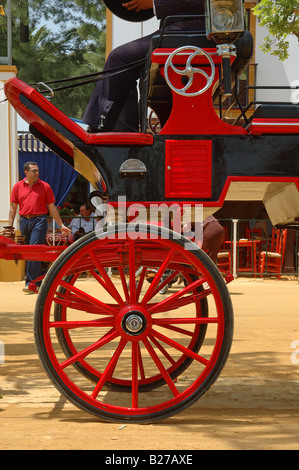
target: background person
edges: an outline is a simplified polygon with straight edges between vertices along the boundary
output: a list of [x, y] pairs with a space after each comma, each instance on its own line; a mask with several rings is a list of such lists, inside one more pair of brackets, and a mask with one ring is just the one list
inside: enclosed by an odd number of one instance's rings
[[78, 205], [76, 205], [73, 210], [74, 214], [74, 218], [73, 218], [68, 226], [71, 230], [72, 234], [74, 235], [77, 230], [79, 229], [80, 225], [80, 206]]
[[74, 234], [74, 240], [78, 240], [77, 239], [94, 230], [97, 222], [95, 218], [97, 216], [92, 212], [91, 208], [88, 203], [85, 203], [80, 206], [80, 219], [76, 219], [79, 221], [79, 227]]
[[[25, 178], [14, 185], [10, 198], [9, 225], [13, 226], [18, 206], [19, 206], [20, 224], [21, 233], [25, 238], [25, 244], [34, 245], [45, 244], [45, 240], [48, 226], [47, 221], [47, 217], [48, 211], [60, 228], [63, 234], [68, 235], [72, 232], [63, 223], [55, 204], [55, 196], [49, 184], [39, 179], [39, 169], [36, 162], [29, 161], [24, 164], [24, 168]], [[34, 293], [28, 287], [29, 283], [41, 276], [41, 261], [28, 261], [26, 271], [26, 282], [23, 292]], [[38, 281], [35, 285], [39, 286], [42, 281]]]
[[96, 224], [95, 219], [94, 220], [95, 215], [92, 211], [90, 206], [86, 203], [85, 203], [80, 206], [80, 215], [82, 219], [80, 222], [81, 222], [80, 226], [84, 229], [85, 233], [88, 233], [94, 230]]
[[[199, 246], [205, 251], [214, 263], [217, 264], [217, 258], [218, 254], [221, 250], [221, 248], [225, 239], [225, 229], [212, 214], [202, 221], [202, 242], [199, 242]], [[197, 242], [194, 236], [195, 232], [194, 223], [189, 224], [185, 224], [182, 231], [183, 235], [197, 243]]]
[[221, 250], [221, 248], [225, 239], [225, 229], [213, 215], [206, 218], [203, 222], [203, 240], [202, 249], [205, 251], [215, 264], [217, 264], [217, 258], [218, 254]]

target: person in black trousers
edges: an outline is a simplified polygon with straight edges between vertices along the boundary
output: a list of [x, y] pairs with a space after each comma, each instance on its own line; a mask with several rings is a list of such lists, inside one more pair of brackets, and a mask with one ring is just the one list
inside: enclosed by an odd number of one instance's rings
[[[142, 65], [141, 66], [111, 77], [98, 81], [96, 85], [83, 117], [83, 121], [88, 125], [88, 132], [108, 132], [112, 131], [123, 132], [138, 132], [139, 128], [137, 84]], [[109, 55], [103, 71], [130, 64], [139, 60], [145, 58], [150, 47], [151, 38], [159, 32], [166, 17], [172, 15], [204, 15], [204, 0], [132, 0], [122, 4], [126, 9], [138, 11], [153, 8], [157, 18], [161, 20], [159, 30], [151, 34], [115, 48]], [[164, 29], [168, 31], [205, 31], [204, 17], [197, 19], [182, 19], [174, 20]]]

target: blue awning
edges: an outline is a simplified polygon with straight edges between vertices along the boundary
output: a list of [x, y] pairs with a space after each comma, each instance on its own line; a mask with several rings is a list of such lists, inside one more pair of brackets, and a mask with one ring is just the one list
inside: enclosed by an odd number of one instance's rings
[[50, 150], [47, 146], [37, 139], [31, 134], [27, 132], [25, 133], [19, 133], [18, 136], [18, 150], [24, 152], [50, 152]]
[[25, 162], [29, 161], [33, 161], [38, 164], [40, 171], [40, 178], [50, 184], [55, 196], [55, 202], [56, 206], [60, 206], [65, 200], [78, 175], [77, 171], [60, 158], [44, 144], [29, 133], [23, 133], [18, 135], [19, 144], [18, 148], [19, 166], [19, 174], [21, 179], [25, 176], [23, 168]]

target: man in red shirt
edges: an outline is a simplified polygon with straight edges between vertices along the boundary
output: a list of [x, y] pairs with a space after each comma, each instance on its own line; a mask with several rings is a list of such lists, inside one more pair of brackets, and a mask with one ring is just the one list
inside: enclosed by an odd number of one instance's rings
[[[9, 225], [13, 226], [17, 208], [19, 205], [20, 225], [21, 234], [25, 237], [25, 244], [35, 245], [44, 244], [47, 230], [47, 218], [48, 210], [52, 217], [60, 227], [62, 232], [67, 235], [72, 232], [63, 223], [55, 204], [55, 197], [49, 184], [39, 179], [39, 169], [37, 163], [33, 162], [26, 162], [24, 165], [25, 178], [15, 184], [12, 190], [10, 201], [9, 221]], [[26, 285], [23, 291], [30, 293], [34, 292], [28, 288], [28, 284], [38, 278], [41, 274], [41, 262], [37, 261], [28, 261], [26, 272]], [[40, 286], [40, 281], [35, 283]]]

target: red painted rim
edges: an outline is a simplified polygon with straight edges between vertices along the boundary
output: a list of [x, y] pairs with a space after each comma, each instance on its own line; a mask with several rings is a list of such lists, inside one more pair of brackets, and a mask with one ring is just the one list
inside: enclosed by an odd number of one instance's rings
[[[193, 399], [193, 395], [198, 393], [217, 365], [223, 347], [226, 327], [226, 317], [223, 307], [223, 299], [213, 276], [197, 254], [184, 248], [180, 241], [169, 239], [148, 240], [116, 239], [99, 239], [94, 237], [87, 243], [72, 250], [71, 256], [65, 255], [63, 262], [51, 283], [46, 279], [40, 294], [42, 309], [39, 335], [42, 345], [43, 357], [53, 378], [75, 403], [92, 411], [120, 417], [134, 417], [167, 412]], [[157, 294], [161, 287], [160, 280], [166, 270], [182, 273], [189, 282], [189, 286], [181, 285], [164, 296]], [[109, 294], [109, 301], [84, 291], [78, 276], [83, 271], [91, 273], [93, 282], [101, 293]], [[159, 397], [148, 403], [140, 392], [141, 386], [161, 380], [165, 384]], [[105, 382], [128, 386], [130, 390], [124, 403], [118, 404], [115, 393], [105, 391]], [[155, 267], [159, 270], [151, 284], [144, 282], [145, 271], [136, 283], [135, 274], [139, 266]], [[73, 366], [76, 362], [80, 364], [98, 377], [97, 384], [85, 383], [80, 374], [75, 374]], [[71, 350], [66, 358], [58, 347], [55, 331], [62, 328]], [[200, 314], [201, 299], [213, 300], [214, 310], [206, 318]], [[185, 377], [172, 378], [171, 373], [177, 370], [187, 357], [191, 362]], [[193, 349], [202, 325], [206, 326], [208, 334], [198, 352]], [[63, 313], [61, 321], [53, 320], [53, 307], [55, 303], [62, 305]], [[118, 273], [115, 277], [108, 277], [107, 268], [112, 268]], [[200, 292], [197, 288], [208, 282], [208, 289]], [[97, 358], [92, 361], [93, 353]]]

